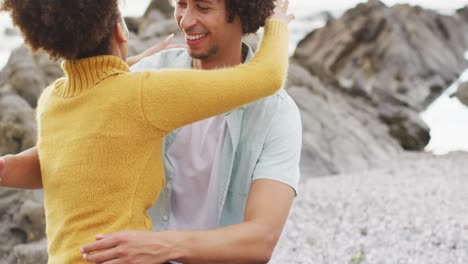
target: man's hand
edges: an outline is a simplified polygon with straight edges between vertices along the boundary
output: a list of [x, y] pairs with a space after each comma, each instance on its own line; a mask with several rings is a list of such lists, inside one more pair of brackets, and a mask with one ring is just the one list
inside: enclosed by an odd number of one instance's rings
[[162, 42], [156, 44], [138, 55], [127, 58], [127, 62], [128, 66], [132, 66], [137, 63], [142, 59], [146, 57], [151, 56], [157, 53], [167, 49], [178, 48], [186, 48], [186, 46], [182, 44], [171, 44], [172, 40], [173, 40], [174, 34], [171, 34]]
[[103, 264], [145, 263], [152, 264], [174, 261], [185, 263], [220, 263], [224, 264], [253, 263], [267, 263], [279, 238], [294, 197], [294, 190], [285, 184], [269, 180], [255, 180], [252, 185], [245, 213], [245, 222], [240, 224], [207, 231], [171, 231], [161, 232], [139, 231], [124, 231], [96, 237], [97, 241], [82, 247], [81, 252], [88, 262]]
[[178, 253], [173, 250], [174, 246], [174, 241], [177, 241], [177, 232], [162, 232], [158, 233], [149, 231], [123, 231], [104, 235], [100, 235], [96, 236], [96, 242], [86, 245], [80, 250], [86, 260], [91, 263], [108, 264], [131, 264], [135, 263], [156, 264], [163, 263], [178, 258]]

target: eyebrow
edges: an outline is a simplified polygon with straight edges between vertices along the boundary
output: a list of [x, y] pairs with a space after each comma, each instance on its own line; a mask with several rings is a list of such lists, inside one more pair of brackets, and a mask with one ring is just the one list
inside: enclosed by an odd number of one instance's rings
[[211, 0], [193, 0], [196, 2], [202, 2], [209, 3], [210, 4], [214, 2]]

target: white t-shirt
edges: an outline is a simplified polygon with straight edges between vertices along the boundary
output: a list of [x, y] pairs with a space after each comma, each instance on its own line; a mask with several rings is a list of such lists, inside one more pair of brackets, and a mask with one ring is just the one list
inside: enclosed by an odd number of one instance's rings
[[217, 228], [219, 211], [218, 204], [220, 189], [219, 178], [219, 168], [222, 154], [224, 139], [227, 133], [226, 118], [224, 114], [194, 123], [181, 128], [174, 141], [166, 152], [167, 157], [173, 168], [174, 175], [173, 177], [171, 201], [171, 213], [169, 223], [169, 230], [207, 230]]

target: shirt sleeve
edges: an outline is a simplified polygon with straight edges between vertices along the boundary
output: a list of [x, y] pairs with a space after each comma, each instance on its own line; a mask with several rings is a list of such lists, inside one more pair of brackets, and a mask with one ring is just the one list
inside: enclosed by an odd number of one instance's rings
[[261, 98], [273, 94], [280, 89], [285, 80], [288, 61], [288, 36], [287, 23], [272, 20], [267, 22], [263, 39], [258, 51], [250, 62], [236, 67], [210, 71], [192, 70], [170, 70], [147, 72], [142, 73], [141, 84], [141, 108], [146, 118], [153, 126], [164, 131], [171, 131], [179, 127], [213, 116], [224, 113]]
[[259, 179], [266, 179], [278, 181], [286, 184], [292, 187], [297, 195], [300, 176], [299, 166], [302, 141], [302, 127], [299, 110], [291, 98], [287, 97], [288, 101], [284, 106], [280, 108], [273, 119], [265, 140], [264, 146], [254, 170], [252, 182]]

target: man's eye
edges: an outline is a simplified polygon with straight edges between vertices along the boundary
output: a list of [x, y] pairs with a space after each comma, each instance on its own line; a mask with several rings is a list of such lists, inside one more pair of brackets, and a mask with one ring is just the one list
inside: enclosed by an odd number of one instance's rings
[[182, 7], [186, 7], [187, 5], [187, 3], [185, 2], [180, 1], [176, 1], [177, 6]]
[[199, 5], [199, 7], [198, 5], [199, 10], [204, 11], [206, 11], [210, 9], [209, 7], [204, 7]]

